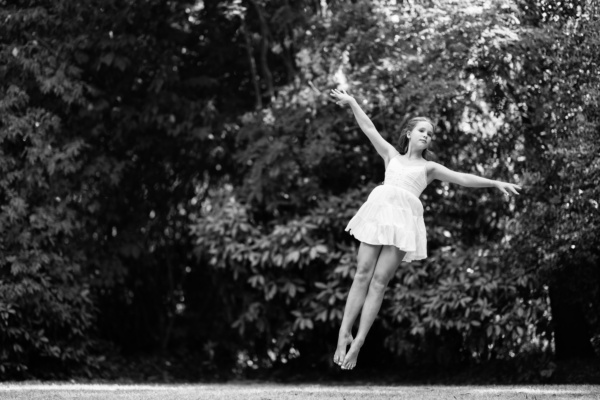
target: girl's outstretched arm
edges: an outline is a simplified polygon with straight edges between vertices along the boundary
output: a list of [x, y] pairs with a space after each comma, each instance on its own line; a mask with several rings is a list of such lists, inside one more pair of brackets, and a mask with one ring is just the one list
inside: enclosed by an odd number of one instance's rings
[[430, 167], [430, 175], [431, 179], [437, 179], [441, 181], [445, 181], [458, 184], [467, 187], [496, 187], [507, 196], [512, 194], [519, 195], [517, 189], [521, 190], [520, 186], [514, 184], [485, 178], [470, 174], [453, 171], [437, 163], [431, 161], [427, 163]]
[[335, 99], [337, 104], [341, 105], [345, 104], [349, 104], [352, 110], [360, 128], [364, 132], [371, 142], [380, 156], [384, 159], [386, 166], [391, 159], [398, 153], [396, 149], [380, 135], [372, 122], [360, 107], [355, 99], [344, 91], [333, 89], [331, 92], [331, 96]]

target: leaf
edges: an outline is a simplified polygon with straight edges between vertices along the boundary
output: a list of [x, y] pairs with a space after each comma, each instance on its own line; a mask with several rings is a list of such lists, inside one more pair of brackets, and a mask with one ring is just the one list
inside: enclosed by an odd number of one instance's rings
[[112, 63], [115, 57], [115, 55], [112, 51], [101, 56], [100, 61], [102, 63], [108, 66], [110, 66]]
[[274, 284], [270, 284], [269, 288], [265, 296], [266, 301], [267, 300], [269, 300], [273, 299], [277, 292], [277, 286]]
[[524, 330], [521, 326], [517, 326], [516, 328], [518, 335], [522, 337], [524, 334]]
[[313, 321], [310, 319], [305, 319], [304, 322], [307, 329], [313, 329], [314, 327]]
[[[114, 64], [119, 70], [124, 71], [126, 70], [131, 63], [129, 59], [129, 58], [121, 56], [118, 56], [114, 57]], [[109, 64], [106, 65], [110, 65], [110, 62]]]
[[285, 259], [286, 263], [297, 263], [299, 259], [300, 255], [300, 251], [298, 250], [293, 250], [286, 255]]
[[322, 310], [324, 311], [319, 312], [315, 318], [315, 321], [321, 321], [325, 322], [327, 320], [327, 316], [328, 314], [327, 310]]

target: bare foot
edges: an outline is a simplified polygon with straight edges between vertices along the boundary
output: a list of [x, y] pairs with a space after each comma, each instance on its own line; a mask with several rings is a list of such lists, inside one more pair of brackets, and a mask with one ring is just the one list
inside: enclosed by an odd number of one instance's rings
[[334, 364], [341, 365], [346, 355], [347, 346], [351, 344], [353, 340], [352, 334], [348, 333], [344, 333], [340, 332], [338, 337], [338, 341], [336, 350], [333, 358]]
[[348, 352], [345, 357], [342, 365], [341, 366], [342, 369], [351, 370], [356, 366], [358, 354], [362, 346], [363, 342], [359, 340], [354, 340]]

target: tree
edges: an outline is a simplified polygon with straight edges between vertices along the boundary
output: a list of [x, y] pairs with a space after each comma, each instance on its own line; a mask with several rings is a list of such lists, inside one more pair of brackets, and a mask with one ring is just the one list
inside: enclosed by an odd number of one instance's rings
[[[381, 1], [327, 2], [271, 0], [193, 2], [109, 0], [81, 2], [7, 1], [1, 12], [0, 193], [0, 325], [0, 369], [16, 376], [72, 373], [77, 364], [90, 374], [110, 376], [113, 355], [171, 357], [201, 366], [187, 377], [291, 362], [304, 368], [328, 363], [329, 338], [334, 338], [354, 266], [356, 242], [344, 232], [345, 223], [383, 176], [382, 165], [349, 114], [328, 101], [328, 88], [348, 87], [391, 142], [406, 117], [424, 114], [436, 117], [436, 150], [441, 162], [453, 169], [526, 184], [521, 198], [506, 203], [490, 190], [474, 191], [444, 184], [431, 186], [423, 195], [429, 231], [429, 260], [400, 269], [374, 332], [383, 339], [373, 353], [380, 359], [444, 364], [509, 359], [547, 352], [553, 339], [559, 358], [590, 353], [589, 338], [598, 336], [598, 213], [597, 208], [598, 88], [597, 7], [590, 1], [547, 2], [543, 0], [412, 4]], [[575, 317], [577, 338], [560, 335], [571, 322], [560, 316]], [[571, 342], [584, 343], [578, 350], [564, 346]]]

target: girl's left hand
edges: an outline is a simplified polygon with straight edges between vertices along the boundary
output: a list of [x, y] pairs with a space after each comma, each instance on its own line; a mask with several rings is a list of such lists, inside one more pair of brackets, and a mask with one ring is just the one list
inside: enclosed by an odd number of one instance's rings
[[507, 196], [509, 196], [513, 194], [515, 195], [519, 195], [517, 189], [521, 190], [522, 188], [519, 186], [515, 184], [500, 181], [496, 181], [495, 187], [496, 187], [500, 190]]

